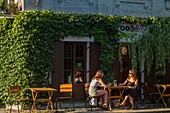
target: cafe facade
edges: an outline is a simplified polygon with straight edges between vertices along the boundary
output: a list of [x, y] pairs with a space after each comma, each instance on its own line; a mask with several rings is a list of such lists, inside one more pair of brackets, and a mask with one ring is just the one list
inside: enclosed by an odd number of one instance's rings
[[[51, 10], [55, 12], [67, 13], [74, 14], [100, 14], [106, 15], [129, 16], [133, 16], [141, 18], [144, 17], [148, 17], [152, 16], [159, 17], [166, 17], [170, 15], [170, 0], [161, 0], [163, 1], [152, 0], [107, 0], [107, 3], [103, 0], [73, 0], [75, 1], [69, 0], [29, 0], [10, 0], [19, 4], [19, 11], [40, 10]], [[53, 61], [50, 83], [55, 87], [58, 87], [58, 84], [63, 83], [72, 83], [73, 81], [74, 75], [76, 71], [81, 71], [83, 75], [83, 80], [88, 83], [94, 75], [97, 70], [101, 69], [100, 54], [100, 44], [96, 43], [93, 37], [82, 37], [68, 36], [61, 40], [57, 40], [54, 42]], [[114, 74], [113, 77], [115, 79], [119, 82], [123, 82], [127, 77], [128, 71], [131, 67], [131, 60], [127, 53], [122, 54], [122, 71], [118, 56], [118, 52], [119, 48], [115, 51], [116, 55], [115, 56], [115, 60], [113, 64], [113, 68], [112, 70]], [[155, 76], [145, 76], [145, 69], [144, 71], [136, 73], [141, 82], [146, 81], [144, 82], [149, 82], [155, 79]], [[130, 28], [130, 25], [126, 24], [120, 26], [120, 30], [127, 32], [140, 32], [141, 26], [134, 28]], [[163, 79], [165, 83], [166, 82], [170, 82], [169, 76], [170, 72], [168, 69]], [[154, 65], [150, 75], [155, 75]], [[166, 68], [169, 69], [169, 63], [167, 63]], [[127, 48], [121, 48], [126, 50]], [[138, 69], [138, 71], [140, 70], [142, 69]]]

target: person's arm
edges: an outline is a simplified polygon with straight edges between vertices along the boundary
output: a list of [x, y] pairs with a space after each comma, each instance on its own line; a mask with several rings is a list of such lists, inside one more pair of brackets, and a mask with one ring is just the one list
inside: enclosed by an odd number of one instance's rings
[[102, 86], [105, 88], [107, 88], [107, 86], [103, 81], [102, 79], [98, 79], [98, 81], [101, 85]]
[[136, 79], [134, 87], [135, 89], [138, 85], [138, 79]]
[[77, 78], [75, 78], [75, 84], [77, 82]]
[[83, 82], [83, 81], [82, 77], [79, 77], [79, 81], [82, 82]]
[[122, 85], [123, 86], [125, 86], [127, 83], [127, 81], [128, 83], [127, 78]]

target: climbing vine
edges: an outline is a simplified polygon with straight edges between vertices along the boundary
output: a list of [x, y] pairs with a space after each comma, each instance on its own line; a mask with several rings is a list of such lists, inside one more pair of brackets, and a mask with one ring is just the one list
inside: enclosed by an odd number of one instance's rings
[[139, 35], [138, 39], [134, 41], [134, 48], [138, 47], [136, 48], [138, 48], [139, 59], [138, 57], [141, 66], [145, 64], [142, 63], [145, 63], [147, 67], [146, 70], [147, 68], [148, 75], [149, 73], [151, 68], [150, 68], [155, 62], [156, 68], [155, 70], [157, 75], [161, 76], [166, 74], [166, 61], [169, 60], [170, 56], [170, 35], [169, 31], [170, 27], [169, 28], [170, 22], [170, 18], [156, 18], [152, 17], [148, 19], [150, 20], [148, 21], [152, 22], [152, 24], [148, 24], [145, 28], [142, 35]]
[[[154, 50], [156, 58], [156, 62], [160, 65], [161, 69], [163, 68], [161, 62], [165, 60], [165, 58], [169, 57], [169, 45], [170, 39], [168, 38], [169, 34], [166, 36], [165, 35], [169, 28], [166, 24], [166, 22], [169, 26], [169, 18], [165, 21], [157, 20], [154, 18], [140, 18], [124, 16], [120, 17], [116, 16], [106, 16], [99, 14], [91, 15], [93, 14], [66, 14], [57, 12], [47, 11], [33, 11], [23, 12], [18, 15], [12, 19], [0, 19], [0, 64], [1, 62], [0, 71], [0, 99], [3, 103], [7, 104], [10, 99], [8, 92], [8, 87], [12, 85], [21, 85], [22, 89], [21, 96], [31, 96], [27, 89], [30, 87], [40, 87], [47, 86], [49, 78], [51, 73], [52, 65], [53, 44], [54, 40], [58, 40], [65, 37], [72, 36], [79, 36], [94, 37], [96, 43], [100, 43], [101, 47], [101, 53], [100, 57], [101, 65], [101, 69], [107, 73], [107, 80], [109, 80], [113, 75], [112, 69], [115, 58], [115, 49], [118, 48], [119, 42], [119, 38], [123, 34], [119, 32], [119, 26], [122, 21], [130, 23], [134, 23], [138, 22], [147, 28], [146, 29], [143, 35], [139, 36], [137, 40], [132, 40], [131, 46], [129, 46], [131, 50], [130, 53], [132, 54], [133, 64], [135, 64], [136, 60], [136, 54], [133, 50], [134, 48], [139, 47], [139, 59], [142, 64], [145, 60], [147, 65], [151, 64], [154, 57], [151, 51]], [[135, 36], [124, 35], [127, 38], [133, 39]], [[168, 44], [166, 46], [160, 45], [164, 43]], [[164, 55], [159, 53], [163, 50]], [[162, 28], [166, 28], [165, 32]], [[158, 44], [160, 48], [155, 46]], [[159, 26], [159, 29], [154, 28]], [[164, 42], [159, 40], [164, 39]], [[163, 55], [160, 58], [159, 55]], [[162, 34], [158, 34], [158, 32]]]
[[0, 0], [0, 8], [2, 8], [5, 0]]

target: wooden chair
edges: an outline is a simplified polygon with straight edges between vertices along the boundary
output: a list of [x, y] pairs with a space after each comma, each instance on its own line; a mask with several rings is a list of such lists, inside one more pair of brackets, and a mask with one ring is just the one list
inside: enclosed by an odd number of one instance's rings
[[15, 86], [10, 86], [9, 91], [10, 94], [12, 99], [10, 105], [10, 113], [11, 113], [12, 109], [12, 106], [15, 102], [17, 105], [18, 109], [18, 113], [20, 112], [19, 107], [19, 105], [21, 101], [25, 101], [25, 103], [29, 106], [30, 110], [31, 113], [31, 101], [30, 103], [31, 99], [28, 98], [15, 98], [18, 96], [19, 97], [20, 93], [20, 91], [21, 87], [17, 85]]
[[74, 103], [72, 96], [72, 89], [73, 85], [71, 84], [60, 84], [59, 95], [60, 96], [56, 98], [56, 112], [58, 107], [57, 106], [58, 102], [61, 109], [61, 102], [67, 101], [68, 103], [69, 101], [70, 112], [71, 110], [71, 102], [73, 105], [73, 107], [75, 110]]
[[146, 102], [147, 103], [151, 102], [152, 104], [156, 105], [158, 101], [158, 98], [157, 98], [159, 95], [159, 93], [154, 91], [151, 91], [149, 87], [151, 87], [147, 84], [149, 83], [143, 82], [145, 83], [141, 83], [141, 86], [143, 93], [142, 93], [144, 97], [142, 101], [143, 101], [144, 104]]

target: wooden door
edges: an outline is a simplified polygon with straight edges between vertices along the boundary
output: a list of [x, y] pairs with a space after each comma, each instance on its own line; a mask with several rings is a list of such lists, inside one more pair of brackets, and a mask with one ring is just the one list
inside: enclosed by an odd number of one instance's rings
[[76, 72], [77, 71], [81, 71], [82, 73], [82, 77], [84, 82], [86, 79], [85, 73], [86, 67], [86, 43], [75, 43], [75, 42], [73, 43], [65, 42], [64, 47], [64, 83], [73, 83], [74, 75]]

